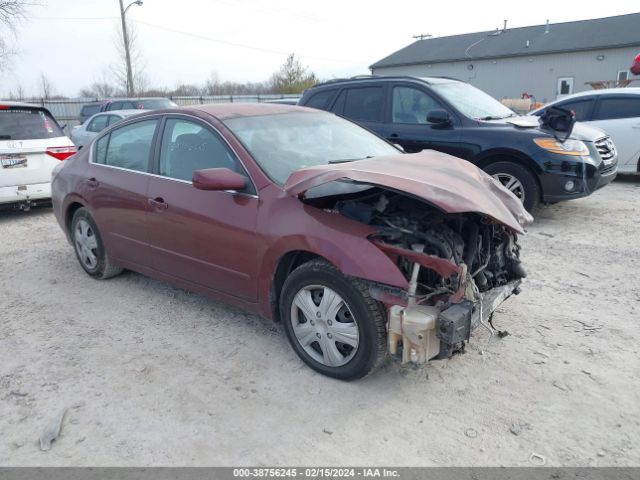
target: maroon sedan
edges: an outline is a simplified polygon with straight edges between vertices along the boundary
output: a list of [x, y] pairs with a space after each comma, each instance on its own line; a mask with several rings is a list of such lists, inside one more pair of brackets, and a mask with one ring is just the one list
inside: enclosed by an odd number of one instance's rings
[[83, 269], [96, 279], [106, 279], [128, 269], [201, 293], [282, 323], [291, 345], [302, 360], [320, 373], [346, 380], [362, 377], [380, 365], [388, 353], [418, 363], [449, 356], [463, 347], [478, 324], [494, 329], [488, 322], [494, 309], [517, 289], [523, 274], [516, 237], [531, 218], [511, 193], [470, 163], [433, 151], [407, 155], [365, 129], [329, 113], [287, 105], [230, 104], [198, 106], [145, 113], [129, 118], [102, 132], [90, 145], [55, 169], [52, 187], [55, 214]]

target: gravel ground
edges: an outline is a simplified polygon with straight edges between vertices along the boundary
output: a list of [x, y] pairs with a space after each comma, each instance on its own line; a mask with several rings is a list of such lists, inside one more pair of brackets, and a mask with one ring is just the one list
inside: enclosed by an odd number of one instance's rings
[[[210, 300], [130, 272], [108, 281], [95, 281], [83, 273], [50, 210], [0, 214], [0, 466], [295, 465], [355, 465], [524, 466], [543, 462], [556, 466], [640, 465], [640, 296], [639, 213], [640, 180], [619, 180], [588, 198], [542, 208], [529, 232], [522, 240], [524, 261], [529, 274], [521, 294], [500, 307], [494, 318], [496, 326], [511, 333], [505, 339], [491, 338], [484, 329], [475, 332], [466, 354], [420, 367], [402, 367], [391, 360], [375, 375], [354, 383], [337, 382], [312, 372], [297, 359], [277, 325]], [[37, 440], [43, 429], [67, 407], [61, 435], [48, 452], [40, 451]]]

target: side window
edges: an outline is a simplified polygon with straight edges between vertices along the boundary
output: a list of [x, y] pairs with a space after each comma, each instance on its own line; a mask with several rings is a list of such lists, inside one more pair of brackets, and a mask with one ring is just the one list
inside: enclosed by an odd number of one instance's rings
[[105, 164], [106, 158], [107, 147], [109, 142], [109, 135], [106, 135], [98, 140], [96, 143], [95, 153], [95, 157], [94, 162], [100, 164]]
[[594, 117], [594, 120], [601, 120], [627, 118], [640, 117], [640, 98], [629, 97], [623, 97], [609, 98], [601, 97], [599, 107]]
[[125, 101], [121, 103], [120, 109], [135, 109], [136, 107], [133, 102], [129, 101]]
[[108, 120], [107, 125], [111, 125], [121, 120], [121, 119], [119, 116], [115, 115], [108, 115]]
[[242, 166], [220, 136], [201, 124], [188, 120], [171, 118], [166, 121], [162, 138], [160, 155], [159, 174], [168, 177], [191, 182], [195, 170], [214, 168], [226, 168], [249, 177]]
[[392, 101], [392, 119], [393, 123], [417, 124], [428, 124], [426, 117], [429, 111], [443, 108], [440, 103], [424, 92], [412, 87], [394, 87]]
[[155, 130], [158, 123], [157, 119], [141, 121], [124, 126], [113, 131], [107, 136], [100, 139], [97, 144], [95, 162], [107, 165], [143, 172], [148, 171], [149, 158]]
[[324, 110], [328, 110], [329, 104], [335, 93], [337, 89], [329, 89], [317, 93], [311, 97], [305, 106]]
[[586, 99], [582, 100], [578, 100], [561, 103], [557, 104], [557, 106], [574, 112], [576, 117], [576, 121], [587, 121], [591, 120], [591, 114], [593, 107], [594, 103], [594, 99]]
[[347, 89], [345, 103], [343, 111], [344, 116], [351, 119], [369, 121], [382, 121], [383, 105], [383, 91], [382, 87], [365, 87], [361, 88], [355, 88]]
[[86, 130], [90, 132], [99, 132], [106, 128], [108, 120], [108, 115], [101, 115], [92, 119], [90, 123], [87, 126]]
[[108, 103], [106, 110], [118, 110], [122, 109], [123, 102], [113, 102], [109, 104]]

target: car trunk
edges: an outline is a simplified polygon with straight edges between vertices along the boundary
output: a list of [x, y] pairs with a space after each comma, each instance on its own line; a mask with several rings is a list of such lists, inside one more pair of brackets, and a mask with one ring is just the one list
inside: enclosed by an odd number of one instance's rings
[[55, 121], [45, 109], [27, 106], [0, 105], [0, 188], [5, 187], [45, 183], [50, 182], [52, 169], [61, 161], [65, 159], [73, 153], [71, 141], [65, 136]]

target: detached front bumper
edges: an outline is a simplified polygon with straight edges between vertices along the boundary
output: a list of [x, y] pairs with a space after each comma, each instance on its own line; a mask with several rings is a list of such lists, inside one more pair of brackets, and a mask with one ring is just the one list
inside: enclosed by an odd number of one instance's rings
[[465, 342], [469, 340], [472, 332], [479, 325], [488, 321], [495, 310], [511, 295], [519, 293], [518, 287], [522, 281], [518, 279], [485, 292], [480, 300], [474, 302], [467, 300], [457, 303], [442, 311], [435, 307], [418, 305], [401, 306], [395, 305], [389, 309], [389, 326], [388, 330], [389, 352], [397, 355], [401, 346], [402, 354], [402, 362], [424, 363], [431, 358], [447, 358], [463, 348]]

